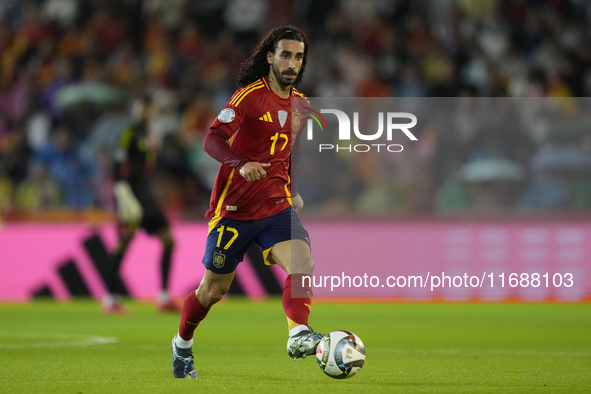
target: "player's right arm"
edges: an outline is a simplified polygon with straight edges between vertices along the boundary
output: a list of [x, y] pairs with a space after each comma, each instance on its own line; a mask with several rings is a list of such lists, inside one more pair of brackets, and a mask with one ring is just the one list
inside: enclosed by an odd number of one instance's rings
[[244, 101], [241, 106], [234, 106], [230, 104], [232, 100], [224, 107], [206, 135], [203, 146], [205, 152], [221, 163], [229, 166], [238, 169], [241, 176], [247, 181], [254, 181], [262, 179], [266, 177], [266, 173], [265, 168], [271, 167], [269, 163], [262, 163], [251, 161], [233, 150], [227, 142], [234, 133], [240, 128], [247, 116], [249, 108], [249, 100]]
[[266, 177], [266, 173], [265, 169], [271, 166], [267, 163], [261, 163], [250, 161], [234, 151], [227, 142], [229, 138], [221, 128], [211, 128], [205, 137], [203, 147], [205, 152], [218, 161], [231, 167], [238, 169], [241, 176], [247, 181], [252, 181], [259, 180]]

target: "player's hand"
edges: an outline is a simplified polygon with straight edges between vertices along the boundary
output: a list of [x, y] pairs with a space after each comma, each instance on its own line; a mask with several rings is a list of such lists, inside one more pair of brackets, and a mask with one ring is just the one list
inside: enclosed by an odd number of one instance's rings
[[247, 181], [253, 181], [262, 179], [266, 177], [266, 173], [265, 168], [268, 168], [272, 165], [268, 163], [248, 162], [241, 167], [239, 171], [241, 176]]
[[135, 196], [129, 184], [124, 181], [119, 181], [114, 185], [114, 190], [116, 198], [117, 212], [117, 216], [122, 222], [133, 225], [140, 222], [143, 214], [143, 210], [141, 205]]
[[297, 195], [292, 197], [291, 199], [294, 210], [298, 213], [302, 210], [304, 206], [304, 202], [302, 198], [298, 193]]

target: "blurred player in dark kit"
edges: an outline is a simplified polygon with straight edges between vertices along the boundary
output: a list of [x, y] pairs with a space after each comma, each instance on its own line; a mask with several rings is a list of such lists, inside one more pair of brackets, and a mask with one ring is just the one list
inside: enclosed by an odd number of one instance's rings
[[[204, 149], [211, 156], [222, 163], [215, 182], [208, 211], [205, 216], [210, 219], [205, 253], [202, 261], [206, 268], [200, 286], [186, 297], [183, 305], [178, 335], [172, 340], [173, 373], [176, 378], [197, 378], [192, 347], [194, 330], [206, 316], [212, 306], [220, 300], [230, 287], [237, 267], [248, 247], [254, 243], [262, 247], [266, 264], [278, 264], [288, 274], [284, 287], [282, 301], [289, 328], [287, 352], [292, 359], [303, 358], [314, 353], [322, 335], [313, 331], [308, 325], [312, 295], [311, 289], [302, 287], [302, 276], [313, 274], [309, 237], [297, 215], [304, 204], [296, 189], [296, 171], [303, 111], [308, 102], [295, 88], [301, 80], [305, 69], [308, 41], [300, 30], [291, 25], [271, 30], [249, 58], [242, 64], [238, 77], [241, 88], [237, 90], [213, 123], [204, 141]], [[297, 106], [292, 111], [292, 103]]]
[[149, 121], [154, 111], [153, 103], [148, 96], [134, 101], [132, 108], [133, 123], [121, 136], [119, 146], [115, 153], [114, 176], [114, 191], [116, 199], [118, 244], [116, 251], [109, 257], [108, 266], [107, 285], [109, 293], [104, 297], [102, 304], [103, 311], [108, 314], [119, 314], [127, 313], [120, 300], [120, 295], [124, 292], [120, 275], [120, 268], [129, 245], [138, 228], [142, 228], [149, 234], [158, 237], [162, 244], [162, 253], [160, 257], [161, 290], [157, 298], [156, 305], [159, 311], [180, 311], [179, 306], [171, 299], [168, 289], [172, 255], [174, 250], [174, 240], [167, 220], [150, 188], [150, 179], [156, 157], [155, 143], [149, 132]]

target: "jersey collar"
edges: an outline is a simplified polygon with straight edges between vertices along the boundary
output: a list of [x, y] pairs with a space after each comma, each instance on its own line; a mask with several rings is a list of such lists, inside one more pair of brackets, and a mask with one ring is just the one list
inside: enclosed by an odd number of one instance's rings
[[[261, 79], [268, 90], [272, 92], [273, 94], [278, 95], [270, 88], [270, 84], [267, 76], [263, 76]], [[289, 97], [284, 99], [284, 100], [286, 100], [290, 98], [294, 95], [294, 89], [292, 85], [290, 88], [290, 93]], [[282, 99], [283, 99], [279, 95], [278, 97]]]

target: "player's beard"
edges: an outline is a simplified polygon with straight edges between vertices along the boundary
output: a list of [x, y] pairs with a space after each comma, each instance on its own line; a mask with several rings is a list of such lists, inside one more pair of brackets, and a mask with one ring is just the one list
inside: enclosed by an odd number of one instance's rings
[[289, 80], [285, 79], [281, 71], [273, 64], [272, 67], [273, 73], [277, 81], [281, 86], [285, 87], [292, 86], [295, 82], [297, 78], [297, 72], [294, 70], [286, 70], [282, 72], [285, 73], [293, 73], [294, 76], [291, 82]]

